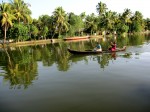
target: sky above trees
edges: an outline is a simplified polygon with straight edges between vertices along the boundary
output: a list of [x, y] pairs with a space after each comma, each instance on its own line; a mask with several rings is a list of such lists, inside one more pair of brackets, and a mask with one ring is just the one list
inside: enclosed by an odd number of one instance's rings
[[[37, 18], [41, 15], [48, 14], [48, 15], [52, 15], [52, 13], [57, 7], [62, 6], [64, 10], [68, 13], [69, 12], [74, 12], [75, 14], [79, 14], [83, 12], [86, 12], [86, 14], [90, 14], [92, 13], [99, 14], [96, 11], [96, 6], [100, 1], [106, 4], [109, 10], [116, 11], [117, 13], [121, 13], [124, 12], [124, 9], [128, 8], [134, 13], [135, 11], [139, 11], [143, 14], [144, 18], [150, 18], [150, 13], [148, 12], [150, 9], [149, 4], [149, 0], [115, 0], [24, 0], [25, 2], [30, 4], [32, 6], [28, 7], [30, 8], [32, 12], [32, 16], [33, 18]], [[6, 1], [8, 0], [4, 0], [2, 1]]]

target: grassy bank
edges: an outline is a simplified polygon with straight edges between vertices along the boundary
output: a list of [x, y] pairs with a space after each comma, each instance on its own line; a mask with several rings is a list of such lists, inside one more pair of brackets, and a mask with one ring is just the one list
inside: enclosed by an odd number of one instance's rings
[[[34, 45], [32, 46], [36, 45], [45, 44], [56, 43], [64, 41], [64, 39], [46, 39], [44, 40], [33, 40], [29, 41], [17, 42], [13, 42], [7, 43], [3, 45], [1, 42], [0, 47], [2, 48], [3, 47], [7, 47], [7, 46], [11, 47], [24, 46], [30, 46]], [[90, 36], [89, 39], [92, 38], [103, 38], [103, 36], [102, 35], [98, 35], [96, 36]]]
[[28, 41], [18, 42], [14, 42], [3, 44], [1, 42], [0, 47], [4, 47], [11, 46], [9, 47], [23, 46], [27, 46], [38, 45], [43, 44], [56, 43], [62, 41], [62, 39], [48, 39], [44, 40], [34, 40]]

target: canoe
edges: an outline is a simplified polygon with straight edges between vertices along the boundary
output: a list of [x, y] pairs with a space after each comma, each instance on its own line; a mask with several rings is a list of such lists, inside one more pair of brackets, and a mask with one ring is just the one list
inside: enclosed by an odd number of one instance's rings
[[124, 51], [126, 50], [126, 46], [122, 47], [124, 48], [118, 48], [114, 51], [107, 50], [99, 51], [87, 50], [83, 51], [75, 50], [68, 48], [67, 50], [72, 54], [96, 54], [109, 53], [117, 52]]
[[88, 39], [89, 39], [89, 36], [86, 36], [82, 37], [76, 37], [64, 38], [65, 41], [77, 40]]

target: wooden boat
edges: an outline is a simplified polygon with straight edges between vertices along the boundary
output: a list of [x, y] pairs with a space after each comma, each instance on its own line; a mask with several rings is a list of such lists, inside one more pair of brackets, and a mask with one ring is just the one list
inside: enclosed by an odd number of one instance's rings
[[66, 38], [63, 40], [67, 41], [76, 40], [89, 39], [89, 36], [85, 36], [81, 37], [74, 37]]
[[83, 51], [73, 50], [69, 48], [68, 47], [68, 51], [72, 54], [96, 54], [107, 53], [111, 53], [116, 52], [125, 51], [126, 50], [126, 46], [122, 47], [124, 48], [117, 48], [116, 51], [105, 50], [101, 51], [99, 51], [87, 50]]

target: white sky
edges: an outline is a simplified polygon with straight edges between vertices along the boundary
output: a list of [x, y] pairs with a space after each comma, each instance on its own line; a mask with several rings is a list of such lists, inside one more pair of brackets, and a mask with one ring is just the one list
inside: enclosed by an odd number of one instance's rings
[[[31, 8], [32, 13], [32, 17], [34, 18], [38, 18], [40, 16], [45, 14], [52, 15], [52, 13], [57, 7], [62, 6], [62, 8], [67, 12], [65, 13], [73, 12], [78, 15], [79, 14], [83, 13], [81, 12], [86, 12], [86, 14], [90, 14], [93, 13], [97, 14], [96, 9], [96, 5], [101, 1], [101, 2], [106, 4], [108, 9], [120, 13], [124, 12], [124, 9], [128, 8], [129, 9], [134, 13], [135, 11], [139, 11], [143, 14], [144, 18], [150, 18], [150, 0], [24, 0], [26, 3], [30, 3], [31, 5], [30, 10]], [[6, 1], [8, 0], [4, 0], [2, 1]], [[3, 0], [0, 0], [1, 1]]]

